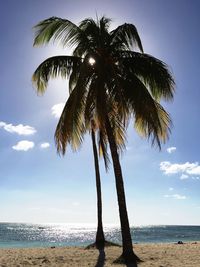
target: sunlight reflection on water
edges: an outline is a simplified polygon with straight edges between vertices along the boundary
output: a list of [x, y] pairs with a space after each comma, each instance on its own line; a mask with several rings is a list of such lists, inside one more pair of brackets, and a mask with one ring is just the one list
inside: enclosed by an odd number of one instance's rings
[[[85, 246], [94, 242], [96, 233], [96, 226], [93, 224], [51, 224], [5, 223], [0, 223], [0, 247], [42, 247], [51, 246], [52, 242], [56, 246]], [[131, 228], [131, 234], [134, 242], [177, 242], [178, 240], [187, 241], [191, 240], [196, 241], [200, 240], [200, 226], [141, 226], [137, 227]], [[105, 225], [104, 230], [106, 239], [116, 243], [121, 243], [121, 233], [120, 228], [114, 225]]]

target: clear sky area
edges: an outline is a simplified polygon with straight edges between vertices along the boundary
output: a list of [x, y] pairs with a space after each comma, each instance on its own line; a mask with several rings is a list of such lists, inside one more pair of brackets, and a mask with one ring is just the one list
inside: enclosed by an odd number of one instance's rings
[[[171, 116], [173, 125], [169, 140], [162, 147], [161, 151], [151, 147], [151, 143], [136, 134], [131, 121], [128, 129], [126, 149], [121, 156], [121, 161], [125, 186], [130, 223], [132, 225], [169, 224], [183, 224], [200, 225], [200, 129], [199, 125], [200, 105], [200, 67], [199, 36], [200, 20], [199, 15], [200, 1], [196, 0], [125, 0], [121, 1], [115, 0], [90, 0], [0, 0], [0, 185], [0, 222], [88, 223], [96, 223], [96, 203], [95, 176], [90, 135], [86, 137], [80, 150], [74, 154], [69, 146], [64, 157], [58, 155], [54, 142], [54, 133], [58, 120], [59, 113], [68, 96], [68, 81], [60, 79], [50, 81], [47, 91], [43, 96], [38, 96], [31, 82], [31, 76], [38, 65], [46, 58], [55, 55], [70, 54], [70, 49], [63, 49], [56, 44], [43, 47], [33, 47], [34, 33], [33, 26], [40, 21], [53, 16], [65, 18], [77, 23], [85, 18], [105, 15], [113, 19], [112, 29], [125, 22], [134, 24], [137, 28], [141, 38], [145, 52], [154, 56], [168, 64], [176, 83], [176, 91], [173, 102], [167, 103], [162, 103]], [[104, 222], [110, 224], [119, 224], [117, 201], [112, 164], [107, 174], [104, 169], [103, 160], [100, 164], [101, 169], [103, 198], [103, 214]]]

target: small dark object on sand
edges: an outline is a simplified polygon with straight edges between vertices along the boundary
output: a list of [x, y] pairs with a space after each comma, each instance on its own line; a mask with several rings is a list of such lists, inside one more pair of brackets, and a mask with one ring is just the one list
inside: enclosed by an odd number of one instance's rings
[[178, 241], [177, 244], [183, 244], [183, 242], [182, 241]]
[[56, 246], [51, 246], [51, 249], [54, 249], [55, 247]]

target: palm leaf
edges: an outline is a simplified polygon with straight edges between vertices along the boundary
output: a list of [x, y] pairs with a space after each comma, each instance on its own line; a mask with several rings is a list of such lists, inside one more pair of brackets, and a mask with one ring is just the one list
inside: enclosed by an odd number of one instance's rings
[[126, 73], [128, 71], [138, 76], [146, 85], [152, 94], [155, 99], [160, 100], [160, 98], [164, 98], [165, 100], [169, 100], [173, 98], [174, 88], [175, 83], [172, 77], [172, 75], [168, 69], [167, 65], [163, 62], [150, 55], [129, 51], [125, 51], [121, 53], [122, 59], [122, 63], [124, 67]]
[[78, 26], [68, 20], [59, 18], [57, 17], [52, 17], [38, 23], [34, 28], [36, 32], [34, 42], [34, 46], [39, 45], [47, 44], [51, 41], [58, 41], [62, 43], [64, 47], [68, 44], [72, 46], [77, 44], [79, 41], [79, 39], [86, 39], [86, 37]]
[[43, 94], [47, 88], [48, 82], [50, 78], [56, 78], [60, 75], [63, 79], [69, 77], [71, 72], [79, 66], [81, 62], [81, 59], [76, 57], [70, 56], [56, 56], [47, 59], [38, 66], [33, 75], [32, 78], [33, 83], [36, 88], [38, 93]]
[[[74, 89], [72, 93], [70, 95], [66, 103], [56, 128], [55, 135], [55, 141], [57, 148], [58, 153], [62, 153], [64, 155], [65, 153], [67, 144], [71, 144], [73, 150], [76, 150], [81, 144], [83, 140], [83, 136], [85, 131], [84, 126], [83, 119], [81, 115], [81, 109], [82, 105], [79, 104], [78, 110], [75, 110], [75, 107], [77, 107], [76, 100], [79, 96], [76, 96], [76, 90]], [[74, 112], [76, 113], [71, 113]]]
[[136, 46], [142, 53], [143, 51], [143, 49], [141, 41], [138, 33], [136, 28], [133, 24], [129, 24], [125, 23], [116, 28], [115, 30], [111, 31], [111, 35], [112, 39], [111, 46], [115, 47], [116, 45], [119, 50], [120, 44], [121, 42], [121, 48], [125, 47], [125, 48], [129, 50], [134, 46]]
[[66, 147], [67, 143], [71, 144], [72, 150], [77, 150], [80, 145], [81, 145], [85, 131], [84, 117], [83, 117], [85, 106], [85, 100], [87, 96], [88, 86], [90, 82], [91, 74], [88, 69], [86, 64], [81, 64], [80, 74], [75, 87], [72, 91], [66, 103], [58, 123], [55, 134], [55, 140], [57, 148], [58, 153], [62, 152], [62, 154], [65, 154]]
[[110, 162], [109, 156], [107, 150], [107, 146], [108, 142], [106, 133], [104, 132], [106, 131], [100, 130], [98, 132], [98, 137], [99, 151], [99, 155], [102, 156], [103, 156], [105, 168], [107, 172], [108, 171]]
[[[108, 30], [110, 23], [111, 20], [105, 17], [103, 17], [100, 19], [101, 20], [97, 22], [90, 18], [88, 18], [82, 21], [81, 22], [79, 25], [80, 29], [81, 29], [85, 36], [87, 36], [88, 43], [87, 53], [98, 53], [99, 49], [106, 46], [104, 45], [109, 43], [107, 42], [110, 40], [110, 36]], [[85, 42], [82, 42], [77, 46], [75, 56], [79, 52], [78, 56], [79, 55], [80, 55], [81, 48], [82, 50], [82, 53], [85, 52], [82, 48], [85, 46], [81, 44]]]
[[153, 99], [148, 90], [145, 86], [138, 78], [134, 76], [128, 77], [124, 83], [124, 87], [126, 96], [131, 108], [134, 115], [135, 121], [135, 127], [139, 134], [152, 140], [152, 145], [157, 144], [160, 149], [161, 147], [161, 142], [165, 142], [168, 138], [170, 132], [171, 120], [169, 114], [164, 110], [162, 106]]

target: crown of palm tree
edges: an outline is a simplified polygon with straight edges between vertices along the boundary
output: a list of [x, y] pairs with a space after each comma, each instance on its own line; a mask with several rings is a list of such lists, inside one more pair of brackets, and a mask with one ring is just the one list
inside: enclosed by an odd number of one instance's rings
[[169, 135], [171, 123], [170, 116], [159, 103], [161, 99], [168, 100], [173, 99], [174, 83], [173, 78], [166, 65], [161, 61], [147, 54], [143, 54], [143, 49], [139, 35], [134, 25], [125, 23], [113, 30], [109, 29], [111, 20], [105, 17], [95, 21], [89, 18], [82, 21], [78, 26], [68, 20], [53, 17], [38, 23], [35, 27], [36, 33], [34, 45], [42, 45], [51, 41], [55, 42], [59, 42], [64, 46], [69, 45], [73, 48], [72, 56], [57, 56], [49, 58], [40, 64], [33, 75], [33, 82], [37, 89], [38, 93], [44, 94], [50, 78], [55, 78], [59, 75], [64, 78], [69, 78], [69, 89], [70, 95], [64, 108], [57, 127], [55, 135], [55, 139], [58, 151], [64, 154], [67, 143], [71, 144], [73, 149], [77, 149], [82, 142], [87, 129], [91, 127], [90, 120], [95, 120], [96, 128], [98, 125], [101, 151], [105, 151], [107, 140], [105, 128], [105, 118], [108, 116], [115, 134], [116, 143], [123, 145], [125, 138], [125, 130], [132, 115], [135, 127], [138, 133], [152, 140], [152, 144], [157, 144], [160, 148], [161, 142], [165, 142]]

